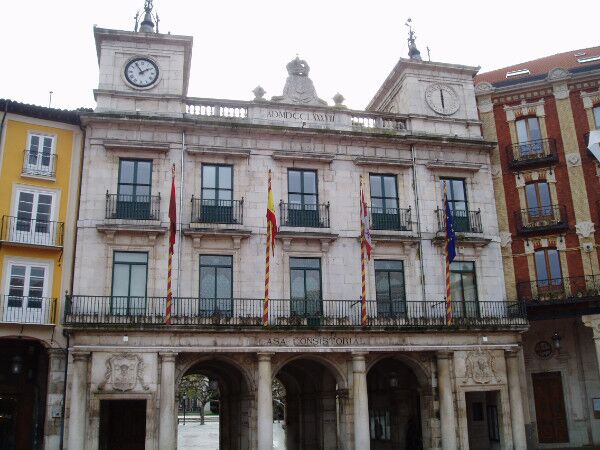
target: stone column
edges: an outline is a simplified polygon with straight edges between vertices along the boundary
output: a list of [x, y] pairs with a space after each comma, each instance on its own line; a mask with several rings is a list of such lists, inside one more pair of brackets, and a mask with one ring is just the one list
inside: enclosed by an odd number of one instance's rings
[[62, 407], [64, 400], [63, 396], [64, 378], [64, 372], [66, 360], [66, 355], [63, 349], [53, 348], [48, 350], [49, 359], [48, 370], [46, 401], [46, 414], [44, 434], [44, 448], [48, 450], [59, 450], [60, 444], [60, 429], [62, 421]]
[[70, 405], [67, 448], [70, 450], [84, 450], [86, 435], [86, 416], [87, 384], [88, 364], [90, 352], [72, 352], [73, 363], [70, 396]]
[[456, 427], [456, 422], [452, 389], [450, 369], [450, 359], [453, 357], [451, 353], [442, 352], [437, 354], [438, 385], [439, 392], [440, 414], [442, 445], [442, 450], [457, 450]]
[[369, 414], [368, 411], [368, 400], [367, 383], [365, 359], [365, 353], [352, 353], [353, 373], [353, 392], [354, 432], [355, 450], [369, 450], [370, 446]]
[[592, 315], [586, 315], [582, 316], [582, 320], [585, 326], [592, 328], [593, 332], [593, 339], [595, 344], [597, 361], [598, 365], [599, 375], [600, 373], [600, 314], [596, 314]]
[[175, 450], [177, 438], [177, 414], [175, 406], [175, 361], [177, 354], [169, 352], [159, 353], [161, 364], [160, 394], [159, 423], [159, 443], [158, 447], [162, 450]]
[[257, 428], [258, 450], [271, 450], [273, 446], [273, 416], [272, 393], [272, 376], [271, 361], [272, 353], [258, 353], [257, 400]]
[[527, 445], [523, 408], [520, 383], [519, 378], [519, 361], [518, 356], [519, 352], [516, 350], [505, 352], [507, 368], [508, 387], [510, 403], [511, 421], [514, 449], [517, 450], [527, 450]]

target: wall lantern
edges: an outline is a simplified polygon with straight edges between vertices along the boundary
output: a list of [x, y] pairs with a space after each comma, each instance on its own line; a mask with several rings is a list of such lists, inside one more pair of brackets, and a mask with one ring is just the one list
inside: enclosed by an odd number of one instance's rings
[[389, 384], [391, 388], [395, 389], [398, 388], [399, 381], [397, 375], [394, 373], [393, 372], [390, 376], [389, 380]]
[[14, 357], [13, 356], [12, 361], [10, 366], [10, 370], [13, 375], [17, 375], [21, 374], [23, 367], [23, 361], [21, 356], [18, 355]]
[[560, 343], [562, 339], [558, 332], [556, 330], [552, 336], [552, 340], [554, 344], [555, 349], [559, 350], [561, 345]]

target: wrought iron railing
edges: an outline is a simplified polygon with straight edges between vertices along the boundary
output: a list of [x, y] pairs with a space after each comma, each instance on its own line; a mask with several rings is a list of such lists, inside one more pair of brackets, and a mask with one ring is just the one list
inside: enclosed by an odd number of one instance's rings
[[138, 220], [160, 220], [160, 194], [156, 196], [141, 195], [110, 194], [106, 192], [106, 202], [105, 219]]
[[[454, 231], [460, 233], [483, 233], [480, 209], [476, 211], [460, 210], [456, 209], [452, 211], [452, 215]], [[439, 232], [446, 232], [446, 214], [444, 210], [438, 208], [436, 211]]]
[[198, 223], [231, 224], [243, 224], [243, 198], [240, 200], [220, 200], [196, 198], [192, 195], [191, 204], [192, 202], [191, 223]]
[[560, 205], [549, 205], [540, 207], [522, 209], [515, 212], [515, 220], [518, 232], [525, 234], [565, 229], [569, 227], [565, 207]]
[[411, 215], [411, 209], [373, 207], [368, 207], [368, 211], [371, 229], [376, 230], [385, 230], [408, 231], [412, 230]]
[[[66, 326], [127, 326], [146, 325], [165, 326], [166, 297], [132, 297], [86, 296], [66, 296], [64, 322]], [[361, 300], [281, 299], [271, 299], [269, 303], [269, 327], [348, 328], [357, 328], [361, 326]], [[228, 299], [179, 298], [172, 299], [171, 326], [211, 327], [220, 326], [251, 327], [262, 327], [263, 299], [234, 298]], [[449, 327], [446, 321], [446, 301], [407, 301], [399, 299], [394, 301], [367, 300], [368, 326], [372, 328], [410, 328]], [[504, 301], [476, 301], [472, 302], [453, 302], [453, 327], [477, 328], [482, 327], [509, 327], [526, 325], [524, 303], [511, 303]]]
[[322, 228], [330, 228], [329, 213], [329, 203], [325, 204], [306, 204], [288, 203], [280, 202], [280, 226], [299, 227]]
[[556, 303], [569, 302], [574, 302], [580, 299], [589, 299], [595, 296], [600, 302], [600, 275], [596, 274], [577, 277], [573, 277], [555, 278], [522, 282], [517, 283], [517, 293], [519, 300], [527, 303], [538, 302], [552, 302]]
[[57, 316], [57, 301], [55, 298], [9, 295], [3, 295], [0, 307], [0, 322], [5, 323], [43, 324], [55, 324]]
[[23, 165], [22, 172], [23, 174], [48, 177], [54, 177], [56, 172], [56, 160], [57, 156], [56, 154], [40, 152], [36, 150], [29, 150], [25, 149], [23, 153]]
[[60, 222], [21, 217], [7, 216], [3, 216], [0, 231], [0, 240], [15, 243], [42, 246], [60, 247], [63, 245], [64, 229], [64, 223]]
[[552, 138], [548, 138], [510, 144], [505, 147], [510, 168], [518, 168], [540, 164], [551, 163], [556, 163], [558, 159], [556, 144], [556, 140]]

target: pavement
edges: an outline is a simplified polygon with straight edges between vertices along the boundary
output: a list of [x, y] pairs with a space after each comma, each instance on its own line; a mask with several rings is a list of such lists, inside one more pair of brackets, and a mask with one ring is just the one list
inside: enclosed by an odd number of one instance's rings
[[[218, 421], [212, 421], [201, 425], [197, 422], [189, 422], [184, 425], [181, 422], [178, 427], [178, 450], [219, 450], [219, 425]], [[280, 422], [274, 422], [273, 427], [273, 449], [280, 450], [285, 450], [285, 433]]]

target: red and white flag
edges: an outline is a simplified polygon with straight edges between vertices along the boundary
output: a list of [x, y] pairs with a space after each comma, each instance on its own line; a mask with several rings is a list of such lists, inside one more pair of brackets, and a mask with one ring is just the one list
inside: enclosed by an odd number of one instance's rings
[[172, 180], [171, 193], [169, 207], [169, 219], [170, 223], [169, 228], [169, 242], [168, 265], [167, 292], [167, 296], [165, 316], [165, 320], [166, 324], [171, 324], [172, 306], [172, 263], [173, 253], [176, 236], [176, 223], [177, 219], [176, 208], [176, 199], [175, 176], [175, 166], [173, 163], [172, 168]]
[[368, 212], [363, 189], [362, 179], [361, 177], [360, 190], [360, 205], [361, 227], [361, 241], [364, 245], [366, 250], [367, 255], [367, 259], [370, 259], [373, 246], [370, 232]]

